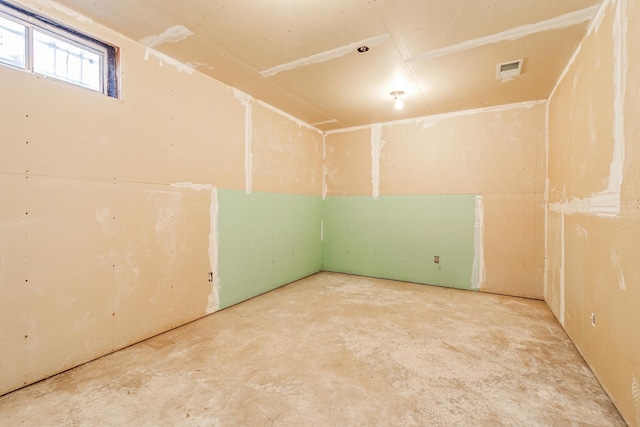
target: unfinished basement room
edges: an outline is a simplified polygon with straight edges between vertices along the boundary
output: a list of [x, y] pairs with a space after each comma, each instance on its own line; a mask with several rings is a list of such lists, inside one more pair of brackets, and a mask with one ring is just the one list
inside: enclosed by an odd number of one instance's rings
[[0, 426], [595, 426], [640, 426], [640, 7], [637, 0], [115, 0], [0, 0]]

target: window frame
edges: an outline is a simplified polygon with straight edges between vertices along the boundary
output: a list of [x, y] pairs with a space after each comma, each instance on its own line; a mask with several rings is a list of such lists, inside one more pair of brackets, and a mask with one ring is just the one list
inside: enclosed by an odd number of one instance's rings
[[[115, 47], [84, 33], [78, 31], [65, 25], [60, 24], [46, 17], [24, 9], [4, 0], [0, 0], [0, 16], [25, 27], [25, 66], [22, 67], [0, 61], [0, 65], [26, 71], [35, 75], [43, 76], [97, 92], [113, 98], [119, 98], [118, 59], [119, 50]], [[98, 55], [100, 60], [99, 90], [68, 80], [34, 71], [34, 30], [45, 35]]]

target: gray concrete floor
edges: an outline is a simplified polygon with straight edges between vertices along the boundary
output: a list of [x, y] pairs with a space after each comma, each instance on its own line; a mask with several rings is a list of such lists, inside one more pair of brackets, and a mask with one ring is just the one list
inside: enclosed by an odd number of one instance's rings
[[85, 426], [488, 426], [623, 426], [624, 422], [544, 302], [330, 273], [320, 273], [0, 398], [0, 424], [6, 426], [80, 425]]

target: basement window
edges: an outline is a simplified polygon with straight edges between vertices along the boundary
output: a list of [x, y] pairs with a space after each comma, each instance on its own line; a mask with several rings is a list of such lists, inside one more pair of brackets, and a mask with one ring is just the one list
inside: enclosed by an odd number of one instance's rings
[[117, 49], [90, 36], [54, 22], [44, 17], [17, 7], [3, 0], [0, 0], [0, 64], [56, 79], [99, 92], [114, 98], [118, 98], [118, 88], [116, 75], [117, 67]]

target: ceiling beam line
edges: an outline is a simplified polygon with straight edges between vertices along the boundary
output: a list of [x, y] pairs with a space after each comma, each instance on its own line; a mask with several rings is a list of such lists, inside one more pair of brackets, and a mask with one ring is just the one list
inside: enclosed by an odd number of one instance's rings
[[440, 57], [503, 41], [513, 41], [537, 33], [546, 31], [566, 28], [589, 21], [595, 16], [599, 8], [598, 4], [590, 7], [564, 14], [554, 18], [536, 23], [523, 25], [498, 33], [466, 41], [453, 45], [429, 51], [405, 60], [408, 62], [413, 62]]

